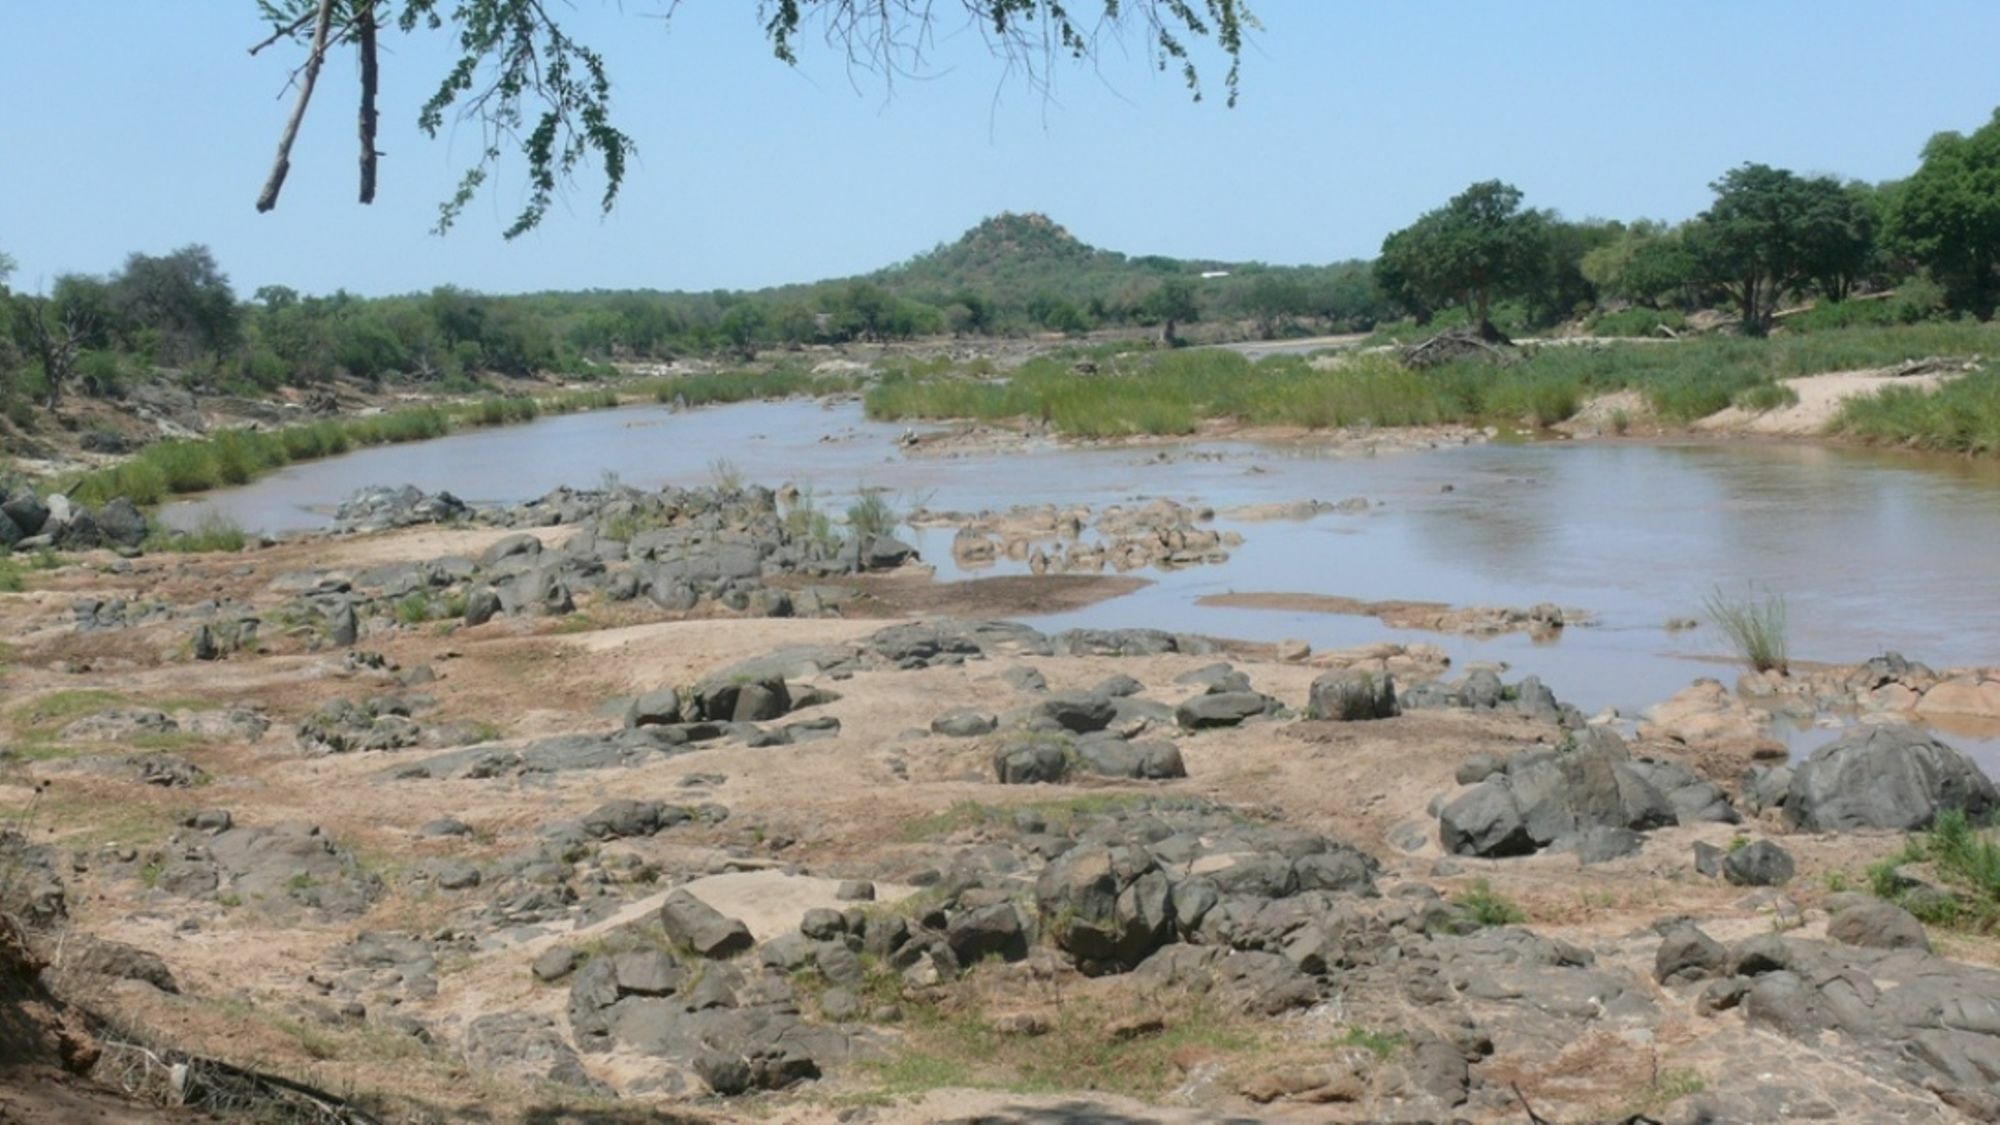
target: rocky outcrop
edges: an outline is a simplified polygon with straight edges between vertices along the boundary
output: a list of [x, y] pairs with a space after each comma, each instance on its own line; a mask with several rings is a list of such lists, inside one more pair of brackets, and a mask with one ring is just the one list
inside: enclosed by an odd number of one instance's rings
[[1439, 813], [1440, 843], [1449, 853], [1490, 857], [1521, 856], [1549, 846], [1587, 844], [1590, 850], [1602, 851], [1604, 840], [1589, 834], [1601, 830], [1645, 831], [1670, 824], [1735, 819], [1734, 811], [1720, 793], [1679, 766], [1663, 762], [1634, 762], [1617, 734], [1599, 727], [1583, 730], [1572, 750], [1527, 750], [1514, 755], [1443, 806]]
[[136, 554], [153, 530], [148, 520], [128, 498], [116, 497], [95, 511], [59, 493], [41, 499], [27, 481], [0, 479], [0, 548], [25, 552], [52, 549], [75, 551], [106, 547], [127, 555]]
[[376, 486], [360, 490], [339, 505], [334, 512], [335, 529], [350, 532], [380, 531], [423, 524], [449, 522], [466, 518], [471, 511], [462, 501], [446, 491], [430, 494], [409, 485], [398, 487]]
[[1095, 512], [1086, 507], [1060, 509], [1052, 505], [1021, 507], [1001, 512], [934, 512], [919, 508], [908, 517], [911, 525], [956, 527], [952, 550], [957, 564], [970, 570], [993, 565], [1002, 559], [1027, 564], [1034, 573], [1124, 572], [1149, 566], [1165, 570], [1228, 561], [1228, 549], [1242, 541], [1239, 535], [1206, 527], [1214, 512], [1159, 498], [1135, 509], [1114, 505]]
[[[302, 908], [333, 918], [353, 918], [364, 912], [383, 891], [379, 877], [365, 870], [352, 854], [310, 824], [289, 823], [266, 827], [232, 825], [225, 816], [218, 830], [173, 844], [146, 862], [152, 886], [162, 894], [212, 900], [226, 896], [232, 902], [274, 911]], [[133, 875], [141, 873], [134, 856]]]
[[591, 958], [573, 977], [569, 990], [568, 1019], [578, 1049], [588, 1054], [618, 1050], [660, 1061], [652, 1088], [685, 1096], [705, 1092], [726, 1096], [783, 1088], [820, 1076], [824, 1067], [853, 1054], [853, 1038], [837, 1027], [809, 1022], [799, 1012], [798, 999], [785, 975], [762, 965], [708, 964], [696, 972], [664, 950], [641, 947]]
[[[1995, 1086], [1993, 1061], [2000, 1053], [2000, 972], [1937, 958], [1918, 945], [1907, 927], [1898, 925], [1886, 948], [1759, 935], [1741, 942], [1719, 963], [1714, 942], [1690, 927], [1669, 932], [1659, 951], [1660, 980], [1674, 986], [1709, 980], [1701, 1009], [1719, 1019], [1733, 1019], [1834, 1055], [1873, 1079], [1933, 1091], [1945, 1104], [1978, 1120], [2000, 1117], [2000, 1086]], [[1841, 931], [1860, 937], [1883, 931], [1866, 913], [1843, 911]]]
[[1416, 685], [1400, 694], [1398, 701], [1403, 710], [1438, 709], [1459, 709], [1516, 713], [1537, 721], [1552, 723], [1572, 730], [1584, 727], [1584, 717], [1573, 706], [1561, 703], [1537, 677], [1528, 676], [1511, 685], [1503, 683], [1496, 671], [1480, 667], [1455, 682], [1433, 681]]

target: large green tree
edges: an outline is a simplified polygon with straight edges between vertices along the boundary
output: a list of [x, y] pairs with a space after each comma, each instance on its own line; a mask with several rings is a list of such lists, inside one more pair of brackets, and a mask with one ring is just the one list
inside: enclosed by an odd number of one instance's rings
[[1194, 283], [1185, 277], [1170, 276], [1163, 279], [1144, 300], [1144, 312], [1161, 325], [1161, 342], [1168, 347], [1179, 346], [1178, 325], [1198, 321], [1201, 309]]
[[1254, 278], [1242, 298], [1243, 311], [1255, 321], [1260, 338], [1275, 339], [1293, 319], [1307, 314], [1312, 307], [1306, 284], [1292, 273], [1263, 272]]
[[240, 339], [241, 311], [227, 278], [206, 246], [190, 245], [161, 256], [133, 253], [110, 285], [110, 298], [118, 321], [132, 331], [146, 333], [145, 344], [158, 363], [180, 363], [208, 354], [218, 359]]
[[[437, 230], [448, 229], [506, 159], [525, 164], [526, 199], [504, 234], [511, 238], [539, 225], [564, 181], [586, 164], [602, 172], [601, 207], [608, 212], [617, 200], [635, 146], [613, 117], [612, 78], [601, 54], [569, 33], [557, 5], [535, 0], [254, 0], [270, 33], [251, 53], [285, 42], [304, 52], [294, 75], [297, 93], [256, 209], [275, 208], [290, 168], [291, 152], [327, 56], [352, 49], [359, 74], [359, 200], [374, 201], [380, 153], [376, 149], [382, 64], [383, 38], [441, 32], [454, 37], [456, 57], [416, 113], [421, 131], [434, 138], [455, 120], [471, 125], [480, 136], [475, 157], [440, 210]], [[1224, 83], [1229, 105], [1237, 99], [1239, 63], [1246, 33], [1258, 26], [1246, 0], [828, 0], [759, 0], [752, 11], [777, 60], [796, 65], [800, 42], [817, 34], [854, 64], [892, 77], [928, 71], [927, 52], [952, 22], [964, 22], [1017, 74], [1044, 90], [1056, 61], [1095, 62], [1101, 45], [1138, 36], [1158, 68], [1176, 68], [1197, 100], [1203, 89], [1192, 48], [1210, 42], [1228, 63]], [[654, 0], [660, 14], [670, 14], [676, 0]]]
[[1522, 207], [1522, 192], [1511, 185], [1495, 180], [1473, 184], [1446, 204], [1384, 239], [1376, 277], [1384, 290], [1423, 318], [1431, 311], [1463, 303], [1483, 335], [1494, 336], [1490, 309], [1495, 300], [1524, 293], [1544, 276], [1549, 244], [1549, 215]]
[[1866, 206], [1833, 177], [1802, 177], [1788, 170], [1752, 163], [1731, 170], [1711, 185], [1717, 198], [1685, 232], [1686, 244], [1701, 278], [1724, 291], [1738, 307], [1744, 328], [1752, 333], [1765, 331], [1781, 299], [1815, 282], [1843, 297], [1849, 280], [1862, 269], [1872, 253], [1872, 224], [1865, 217]]
[[1888, 209], [1889, 237], [1944, 286], [1951, 306], [1984, 317], [1991, 316], [2000, 300], [2000, 110], [1996, 110], [1991, 121], [1968, 136], [1955, 132], [1939, 133], [1926, 144], [1920, 169], [1896, 189]]

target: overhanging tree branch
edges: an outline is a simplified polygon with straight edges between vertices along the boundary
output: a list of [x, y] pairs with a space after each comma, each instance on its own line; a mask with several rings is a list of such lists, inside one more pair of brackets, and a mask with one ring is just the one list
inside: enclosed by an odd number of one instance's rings
[[[612, 123], [610, 79], [602, 56], [570, 35], [538, 0], [255, 0], [273, 34], [250, 49], [253, 54], [314, 27], [306, 60], [296, 75], [300, 89], [257, 210], [272, 210], [288, 173], [290, 153], [328, 49], [352, 43], [359, 54], [362, 94], [359, 112], [361, 203], [372, 202], [377, 176], [378, 38], [385, 25], [408, 35], [420, 29], [453, 33], [458, 56], [419, 111], [417, 126], [433, 139], [445, 128], [448, 116], [479, 125], [482, 141], [477, 156], [440, 209], [435, 231], [447, 231], [511, 153], [526, 162], [526, 200], [503, 234], [511, 239], [539, 225], [561, 189], [587, 161], [605, 178], [600, 210], [610, 212], [618, 197], [635, 141]], [[1245, 0], [1081, 0], [1098, 13], [1094, 21], [1072, 13], [1073, 0], [759, 0], [755, 14], [778, 59], [796, 64], [795, 39], [808, 23], [820, 21], [829, 45], [845, 49], [850, 68], [878, 75], [892, 90], [897, 77], [924, 72], [937, 28], [956, 8], [1012, 76], [1024, 74], [1031, 87], [1047, 94], [1056, 59], [1094, 60], [1101, 39], [1139, 30], [1156, 69], [1176, 67], [1197, 102], [1203, 97], [1189, 43], [1209, 39], [1230, 59], [1224, 83], [1230, 105], [1236, 104], [1239, 60], [1245, 33], [1258, 26]], [[654, 0], [670, 16], [679, 0]]]
[[378, 153], [375, 146], [379, 119], [376, 105], [379, 80], [377, 49], [377, 29], [374, 0], [356, 0], [355, 33], [358, 45], [361, 90], [359, 114], [360, 169], [359, 202], [365, 205], [373, 203], [376, 189]]
[[304, 66], [297, 99], [280, 141], [274, 164], [256, 204], [256, 210], [265, 214], [275, 207], [289, 170], [289, 156], [313, 93], [328, 44], [335, 0], [319, 0], [311, 52]]

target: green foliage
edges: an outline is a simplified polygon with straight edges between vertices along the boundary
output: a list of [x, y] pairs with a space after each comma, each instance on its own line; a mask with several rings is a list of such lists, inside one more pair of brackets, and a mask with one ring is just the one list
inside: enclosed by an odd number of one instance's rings
[[1405, 1033], [1377, 1031], [1357, 1026], [1350, 1026], [1342, 1037], [1336, 1041], [1343, 1045], [1360, 1047], [1385, 1060], [1400, 1052], [1408, 1043], [1408, 1037]]
[[61, 490], [83, 503], [98, 504], [123, 495], [141, 506], [157, 503], [168, 495], [191, 493], [245, 482], [291, 462], [344, 452], [351, 448], [422, 440], [446, 434], [453, 419], [471, 420], [484, 404], [449, 411], [435, 407], [419, 407], [268, 431], [231, 428], [202, 439], [175, 439], [148, 446], [124, 463], [63, 481]]
[[2000, 455], [2000, 373], [1983, 369], [1960, 376], [1933, 390], [1890, 386], [1869, 397], [1848, 399], [1832, 425], [1835, 430], [1873, 441], [1924, 449], [1989, 456]]
[[155, 534], [148, 539], [146, 546], [148, 550], [161, 550], [184, 553], [239, 552], [243, 550], [247, 542], [246, 533], [235, 521], [219, 513], [212, 512], [203, 516], [194, 529], [187, 531]]
[[[1961, 808], [1940, 812], [1928, 831], [1910, 836], [1903, 850], [1870, 866], [1867, 871], [1871, 892], [1907, 908], [1924, 923], [1987, 933], [2000, 926], [2000, 845], [1989, 831], [1974, 826]], [[1944, 891], [1913, 885], [1897, 872], [1899, 867], [1926, 863]]]
[[540, 409], [535, 399], [526, 397], [504, 397], [497, 396], [481, 399], [464, 419], [473, 426], [496, 426], [531, 421], [539, 415]]
[[1476, 183], [1409, 227], [1393, 233], [1384, 241], [1376, 269], [1380, 286], [1414, 310], [1436, 310], [1462, 301], [1470, 304], [1476, 326], [1490, 326], [1490, 308], [1495, 299], [1527, 291], [1544, 265], [1549, 243], [1550, 214], [1522, 208], [1522, 192], [1497, 180]]
[[[1599, 299], [1636, 302], [1643, 306], [1659, 306], [1665, 303], [1687, 303], [1694, 276], [1694, 266], [1681, 231], [1655, 221], [1641, 219], [1629, 224], [1613, 224], [1608, 237], [1585, 252], [1578, 261], [1578, 271], [1595, 289]], [[1599, 333], [1638, 335], [1651, 332], [1608, 332], [1600, 320]]]
[[[273, 42], [290, 41], [299, 49], [356, 47], [363, 73], [375, 75], [381, 57], [393, 68], [404, 56], [392, 45], [378, 54], [378, 38], [446, 30], [454, 51], [442, 75], [417, 81], [433, 87], [418, 114], [418, 127], [432, 139], [460, 120], [477, 125], [467, 131], [481, 138], [473, 159], [439, 209], [436, 232], [448, 231], [507, 162], [523, 163], [527, 196], [503, 233], [509, 240], [537, 227], [580, 166], [589, 166], [603, 186], [598, 206], [608, 214], [620, 194], [628, 164], [637, 153], [633, 140], [615, 124], [611, 76], [599, 51], [574, 38], [549, 6], [520, 0], [407, 0], [397, 9], [353, 4], [318, 8], [304, 0], [259, 0]], [[1107, 0], [1098, 16], [1058, 0], [965, 0], [964, 13], [990, 33], [985, 42], [1007, 65], [1033, 69], [1037, 83], [1052, 58], [1095, 62], [1101, 40], [1116, 39], [1132, 8], [1143, 12], [1141, 47], [1157, 70], [1176, 70], [1196, 100], [1203, 95], [1192, 46], [1212, 44], [1228, 63], [1223, 82], [1228, 104], [1235, 105], [1245, 30], [1258, 26], [1242, 0]], [[887, 77], [928, 69], [927, 47], [940, 34], [931, 5], [889, 5], [864, 19], [848, 8], [802, 0], [776, 0], [757, 9], [756, 19], [779, 61], [795, 65], [799, 38], [817, 20], [829, 44], [844, 52], [848, 64], [879, 65]], [[257, 203], [260, 211], [276, 207], [283, 177], [273, 180]], [[372, 158], [362, 170], [362, 202], [373, 202], [375, 184]], [[373, 138], [373, 102], [364, 103], [364, 144]]]
[[1678, 311], [1633, 307], [1597, 316], [1592, 325], [1592, 331], [1595, 335], [1611, 337], [1658, 337], [1663, 328], [1678, 332], [1685, 328], [1685, 316]]
[[1889, 236], [1942, 285], [1953, 309], [1989, 317], [2000, 300], [2000, 109], [1986, 124], [1968, 136], [1953, 132], [1937, 133], [1924, 148], [1921, 167], [1897, 188], [1887, 208]]
[[1753, 385], [1738, 392], [1731, 402], [1739, 409], [1759, 413], [1764, 413], [1798, 404], [1799, 398], [1797, 392], [1788, 385], [1778, 382], [1766, 382]]
[[743, 369], [657, 379], [644, 384], [641, 390], [662, 403], [676, 403], [689, 407], [807, 396], [822, 396], [852, 391], [860, 385], [856, 379], [838, 376], [819, 376], [794, 368], [779, 367], [760, 371]]
[[1495, 892], [1486, 878], [1472, 880], [1466, 890], [1453, 898], [1453, 903], [1465, 911], [1474, 923], [1482, 927], [1504, 926], [1526, 922], [1526, 915], [1516, 904]]
[[880, 537], [892, 535], [902, 521], [902, 516], [888, 501], [882, 489], [864, 487], [846, 510], [846, 521], [849, 533], [858, 541], [865, 542]]
[[1046, 1030], [1032, 1037], [1003, 1032], [978, 1009], [938, 1004], [931, 996], [903, 992], [891, 976], [867, 988], [873, 999], [900, 1003], [906, 1012], [910, 1052], [880, 1069], [881, 1095], [921, 1094], [931, 1083], [1002, 1088], [1022, 1095], [1094, 1090], [1140, 1098], [1159, 1098], [1180, 1080], [1174, 1057], [1194, 1048], [1211, 1053], [1253, 1052], [1265, 1047], [1253, 1022], [1229, 1015], [1200, 998], [1171, 993], [1155, 995], [1144, 1014], [1160, 1017], [1161, 1027], [1151, 1033], [1113, 1034], [1114, 1023], [1133, 1013], [1097, 1004], [1063, 1004], [1049, 1015]]
[[832, 555], [840, 545], [841, 537], [830, 516], [818, 508], [812, 491], [807, 489], [800, 492], [788, 506], [784, 514], [786, 532], [792, 539], [815, 544], [823, 554]]
[[1685, 233], [1699, 277], [1729, 294], [1747, 330], [1760, 332], [1767, 328], [1781, 298], [1811, 282], [1832, 299], [1844, 298], [1856, 277], [1866, 268], [1874, 240], [1874, 211], [1867, 198], [1830, 177], [1802, 177], [1787, 170], [1751, 163], [1731, 170], [1712, 185], [1716, 200]]
[[1196, 321], [1202, 313], [1193, 282], [1184, 277], [1169, 276], [1162, 279], [1146, 297], [1143, 306], [1144, 314], [1162, 325], [1162, 337], [1169, 345], [1176, 342], [1176, 325]]
[[1611, 1117], [1620, 1120], [1652, 1120], [1664, 1113], [1671, 1104], [1681, 1099], [1703, 1092], [1706, 1088], [1706, 1082], [1697, 1071], [1689, 1068], [1676, 1068], [1658, 1071], [1649, 1083]]
[[1725, 408], [1747, 390], [1753, 402], [1769, 401], [1784, 390], [1753, 390], [1793, 376], [1887, 366], [1923, 355], [1975, 355], [2000, 347], [2000, 328], [1952, 323], [1835, 331], [1768, 339], [1705, 337], [1667, 345], [1629, 344], [1592, 348], [1557, 346], [1529, 351], [1522, 362], [1501, 368], [1475, 358], [1412, 371], [1384, 354], [1362, 353], [1317, 366], [1297, 357], [1273, 357], [1254, 362], [1229, 351], [1203, 349], [1112, 357], [1086, 378], [1053, 357], [1030, 361], [1002, 381], [949, 373], [885, 378], [865, 396], [869, 416], [878, 419], [1038, 419], [1065, 435], [1090, 438], [1191, 433], [1206, 419], [1309, 428], [1500, 422], [1541, 426], [1570, 417], [1586, 397], [1623, 389], [1641, 390], [1657, 414], [1668, 422], [1689, 422]]
[[1731, 596], [1717, 586], [1705, 599], [1704, 606], [1709, 621], [1724, 634], [1742, 659], [1758, 672], [1788, 670], [1788, 617], [1786, 601], [1782, 593], [1749, 591], [1739, 596]]
[[412, 626], [422, 624], [432, 619], [434, 615], [429, 598], [421, 592], [412, 592], [396, 602], [393, 607], [393, 615], [399, 623]]
[[100, 689], [73, 689], [54, 692], [12, 710], [7, 717], [23, 733], [29, 735], [49, 735], [74, 720], [128, 702], [123, 695]]

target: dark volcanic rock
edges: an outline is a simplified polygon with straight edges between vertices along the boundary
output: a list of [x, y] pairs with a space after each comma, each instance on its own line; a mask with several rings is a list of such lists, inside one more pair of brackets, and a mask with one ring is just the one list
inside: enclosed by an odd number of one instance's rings
[[675, 891], [662, 904], [659, 914], [662, 925], [670, 939], [693, 950], [705, 958], [727, 958], [751, 948], [755, 943], [750, 931], [741, 920], [727, 918], [686, 891]]
[[1854, 728], [1836, 741], [1813, 752], [1805, 762], [1796, 766], [1784, 804], [1786, 818], [1796, 826], [1820, 831], [1859, 828], [1921, 829], [1929, 825], [1940, 811], [1959, 808], [1976, 820], [1990, 814], [2000, 802], [1992, 783], [1969, 758], [1918, 729], [1903, 725], [1868, 725]]
[[1025, 738], [1010, 741], [995, 750], [993, 760], [996, 779], [1003, 784], [1059, 783], [1069, 775], [1072, 751], [1065, 742], [1046, 738]]
[[[1522, 855], [1563, 840], [1575, 843], [1579, 836], [1601, 828], [1640, 832], [1678, 822], [1675, 804], [1647, 779], [1646, 763], [1632, 763], [1621, 740], [1611, 732], [1595, 728], [1582, 731], [1575, 749], [1525, 751], [1508, 758], [1502, 770], [1490, 773], [1440, 810], [1440, 842], [1450, 853], [1480, 856]], [[1691, 816], [1706, 817], [1709, 799], [1700, 793], [1684, 804]]]
[[997, 719], [994, 715], [966, 708], [958, 708], [939, 716], [931, 721], [930, 728], [932, 732], [946, 737], [963, 738], [976, 737], [991, 733], [997, 728]]
[[1132, 969], [1171, 937], [1174, 916], [1168, 878], [1148, 852], [1136, 847], [1084, 845], [1064, 853], [1044, 870], [1036, 884], [1036, 901], [1055, 943], [1086, 969]]
[[1310, 718], [1333, 721], [1360, 721], [1390, 718], [1400, 714], [1393, 679], [1385, 675], [1379, 679], [1364, 671], [1342, 670], [1323, 674], [1311, 683], [1307, 713]]
[[1777, 886], [1789, 882], [1795, 871], [1795, 864], [1789, 853], [1772, 841], [1760, 840], [1730, 852], [1723, 861], [1723, 874], [1729, 883], [1747, 886]]
[[1197, 696], [1182, 703], [1175, 710], [1175, 720], [1183, 729], [1196, 730], [1236, 726], [1249, 719], [1275, 713], [1279, 706], [1275, 700], [1254, 691], [1232, 691]]

